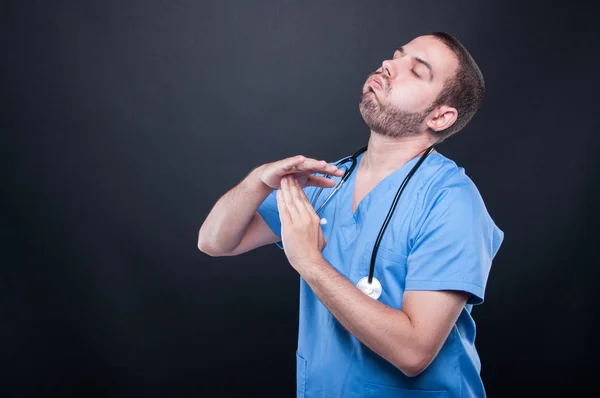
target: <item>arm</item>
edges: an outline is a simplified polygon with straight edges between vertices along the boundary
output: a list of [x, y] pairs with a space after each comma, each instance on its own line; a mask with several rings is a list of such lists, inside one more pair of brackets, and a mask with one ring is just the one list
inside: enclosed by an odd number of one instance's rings
[[323, 259], [317, 259], [298, 265], [302, 276], [320, 300], [343, 326], [365, 345], [392, 364], [409, 377], [417, 376], [431, 363], [443, 345], [466, 302], [468, 293], [456, 291], [406, 291], [403, 298], [402, 310], [397, 310], [367, 296], [340, 274]]
[[255, 169], [243, 180], [218, 200], [202, 225], [199, 232], [198, 243], [199, 250], [212, 256], [227, 255], [236, 255], [266, 244], [277, 242], [279, 238], [274, 234], [256, 210], [273, 189], [260, 180], [259, 176], [263, 166]]
[[331, 187], [335, 185], [334, 180], [312, 175], [318, 173], [341, 176], [343, 171], [323, 160], [319, 161], [301, 156], [296, 156], [263, 165], [254, 169], [246, 178], [219, 199], [200, 228], [198, 239], [198, 248], [203, 252], [212, 256], [231, 256], [243, 253], [263, 245], [278, 242], [280, 239], [257, 212], [258, 208], [273, 190], [280, 187], [281, 179], [286, 175], [292, 175], [304, 186]]
[[[409, 257], [409, 270], [401, 311], [369, 298], [326, 262], [321, 253], [325, 243], [318, 217], [308, 202], [306, 197], [293, 178], [284, 178], [277, 194], [278, 205], [282, 226], [282, 236], [286, 255], [291, 264], [301, 275], [321, 301], [349, 332], [370, 348], [408, 376], [417, 376], [431, 363], [442, 347], [469, 298], [475, 296], [479, 301], [483, 297], [480, 279], [482, 273], [473, 272], [482, 268], [487, 263], [481, 259], [489, 249], [487, 245], [477, 250], [477, 245], [470, 243], [480, 241], [485, 231], [466, 217], [471, 206], [468, 200], [454, 200], [464, 192], [444, 193], [445, 198], [427, 219], [429, 224], [424, 226]], [[473, 252], [482, 254], [474, 257]], [[450, 206], [454, 211], [448, 212]]]

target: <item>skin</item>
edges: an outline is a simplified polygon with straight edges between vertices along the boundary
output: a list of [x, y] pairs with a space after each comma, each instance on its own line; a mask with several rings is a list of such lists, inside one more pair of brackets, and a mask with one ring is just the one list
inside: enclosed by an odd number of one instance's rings
[[[435, 132], [451, 126], [457, 119], [457, 109], [444, 104], [435, 106], [435, 102], [447, 79], [453, 77], [458, 65], [456, 57], [442, 42], [431, 36], [421, 36], [402, 46], [405, 52], [393, 51], [390, 58], [383, 61], [381, 67], [368, 76], [362, 88], [359, 104], [360, 112], [371, 131], [368, 150], [363, 156], [361, 166], [377, 175], [393, 171], [422, 152], [432, 144]], [[373, 76], [383, 80], [384, 86], [381, 88], [369, 82]], [[432, 66], [433, 77], [426, 66], [415, 59], [420, 58]], [[394, 120], [389, 120], [392, 116], [396, 116]]]
[[[326, 162], [300, 156], [296, 156], [260, 166], [252, 171], [246, 178], [218, 200], [199, 231], [198, 247], [201, 251], [212, 256], [234, 256], [280, 240], [256, 211], [273, 189], [277, 189], [277, 202], [282, 226], [281, 233], [287, 259], [293, 268], [301, 275], [321, 301], [346, 329], [367, 346], [408, 376], [417, 376], [429, 365], [442, 347], [466, 302], [468, 293], [456, 291], [405, 291], [401, 310], [392, 308], [367, 296], [334, 269], [321, 255], [326, 244], [318, 218], [301, 188], [306, 185], [331, 186], [332, 180], [312, 179], [308, 176], [315, 172], [340, 176], [342, 171], [329, 166]], [[397, 51], [366, 79], [361, 92], [359, 109], [371, 131], [368, 147], [356, 171], [354, 205], [358, 204], [363, 196], [383, 178], [431, 146], [435, 133], [452, 125], [457, 117], [456, 109], [444, 104], [439, 105], [435, 102], [447, 79], [453, 76], [458, 63], [453, 53], [434, 37], [421, 36], [404, 45], [404, 53]], [[383, 80], [383, 87], [372, 86], [368, 79], [375, 76]], [[432, 77], [426, 67], [417, 61], [416, 56], [430, 64], [433, 70]]]
[[[321, 255], [326, 244], [318, 217], [294, 175], [283, 176], [277, 195], [277, 202], [282, 225], [281, 233], [287, 259], [294, 269], [301, 275], [321, 301], [344, 327], [364, 344], [394, 365], [405, 374], [412, 377], [421, 373], [433, 360], [441, 348], [467, 301], [468, 294], [460, 291], [405, 291], [401, 310], [392, 308], [367, 296], [334, 269]], [[355, 193], [359, 199], [378, 181], [427, 149], [432, 143], [433, 133], [448, 127], [456, 120], [457, 110], [447, 105], [433, 105], [448, 78], [452, 77], [458, 64], [454, 54], [441, 42], [431, 36], [421, 36], [404, 45], [404, 53], [397, 51], [367, 78], [362, 90], [359, 108], [371, 131], [368, 148], [357, 170]], [[383, 79], [383, 88], [368, 82], [372, 75]], [[431, 64], [434, 73], [417, 61], [416, 56]]]

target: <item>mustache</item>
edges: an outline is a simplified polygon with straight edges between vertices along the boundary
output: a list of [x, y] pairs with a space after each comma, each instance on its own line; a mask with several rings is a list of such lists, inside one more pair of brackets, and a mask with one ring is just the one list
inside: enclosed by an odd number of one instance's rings
[[381, 78], [384, 83], [384, 87], [382, 88], [387, 89], [389, 86], [389, 79], [385, 74], [376, 72], [370, 73], [366, 80], [368, 81], [372, 76], [377, 76]]

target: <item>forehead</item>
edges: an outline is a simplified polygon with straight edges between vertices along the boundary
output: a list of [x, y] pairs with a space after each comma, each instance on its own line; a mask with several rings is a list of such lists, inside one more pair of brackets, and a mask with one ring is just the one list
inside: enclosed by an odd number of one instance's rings
[[413, 57], [418, 57], [430, 63], [437, 80], [445, 81], [448, 78], [452, 77], [458, 65], [458, 60], [454, 54], [443, 42], [432, 36], [419, 36], [403, 46], [406, 53]]

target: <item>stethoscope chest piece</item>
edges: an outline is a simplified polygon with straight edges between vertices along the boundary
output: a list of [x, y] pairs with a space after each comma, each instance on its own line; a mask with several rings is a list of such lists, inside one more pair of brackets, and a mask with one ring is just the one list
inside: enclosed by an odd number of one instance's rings
[[357, 286], [362, 292], [366, 294], [370, 297], [377, 300], [381, 296], [382, 292], [382, 286], [378, 279], [374, 277], [372, 278], [372, 282], [373, 283], [369, 284], [368, 277], [364, 277], [358, 281]]

